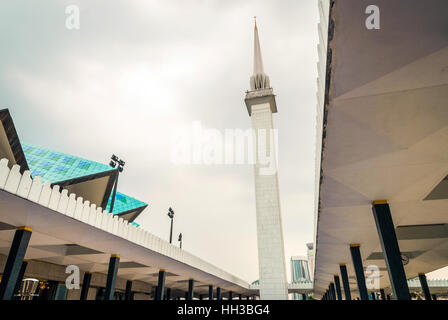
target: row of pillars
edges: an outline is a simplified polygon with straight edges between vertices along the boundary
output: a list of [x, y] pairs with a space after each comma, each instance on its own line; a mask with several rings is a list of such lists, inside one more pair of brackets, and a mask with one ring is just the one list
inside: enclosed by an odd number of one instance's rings
[[[166, 271], [162, 269], [159, 271], [158, 282], [158, 286], [154, 287], [155, 296], [155, 300], [171, 300], [171, 288], [165, 288], [165, 281]], [[208, 300], [222, 300], [222, 294], [220, 286], [216, 288], [216, 297], [215, 299], [213, 285], [209, 285], [208, 290]], [[194, 296], [194, 286], [195, 280], [191, 278], [188, 281], [188, 290], [185, 294], [185, 300], [193, 300]], [[228, 300], [233, 300], [233, 292], [229, 290], [228, 295]], [[239, 300], [243, 300], [243, 294], [238, 294]], [[205, 295], [199, 295], [199, 300], [203, 300]], [[251, 298], [247, 295], [246, 298], [248, 300]]]
[[[0, 300], [11, 300], [14, 295], [18, 293], [28, 262], [24, 259], [30, 238], [32, 234], [32, 229], [28, 227], [18, 227], [15, 233], [0, 284]], [[114, 300], [115, 286], [120, 259], [119, 254], [114, 254], [110, 256], [106, 285], [104, 295], [104, 300]], [[158, 277], [158, 284], [155, 288], [155, 300], [171, 300], [171, 288], [165, 288], [166, 269], [160, 269]], [[87, 300], [92, 274], [87, 271], [84, 275], [82, 287], [80, 295], [80, 300]], [[185, 294], [185, 300], [193, 300], [194, 296], [194, 279], [188, 279], [188, 290]], [[132, 281], [127, 281], [125, 292], [125, 300], [133, 300], [132, 287]], [[209, 289], [208, 299], [213, 301], [214, 295], [213, 286], [210, 284]], [[221, 287], [216, 287], [216, 300], [222, 300]], [[231, 290], [228, 294], [228, 300], [233, 300], [233, 293]], [[242, 300], [243, 296], [240, 294], [238, 299]], [[198, 298], [203, 299], [202, 294]], [[245, 298], [249, 300], [249, 295]]]
[[[388, 272], [392, 290], [394, 297], [398, 300], [409, 300], [411, 299], [403, 264], [389, 205], [386, 200], [380, 201], [373, 201], [372, 210]], [[349, 248], [355, 273], [359, 295], [361, 300], [369, 300], [369, 297], [364, 274], [364, 271], [359, 244], [350, 244]], [[339, 275], [334, 275], [333, 282], [330, 282], [329, 286], [323, 297], [324, 300], [343, 300]], [[352, 300], [351, 295], [346, 264], [340, 264], [339, 269], [345, 296], [345, 300]], [[419, 277], [423, 292], [426, 300], [431, 300], [431, 297], [425, 274], [420, 272]], [[380, 289], [380, 293], [382, 300], [390, 300], [390, 295], [386, 295], [384, 289]], [[376, 293], [372, 291], [371, 296], [372, 300], [376, 300]], [[436, 301], [436, 297], [434, 294], [432, 297]]]

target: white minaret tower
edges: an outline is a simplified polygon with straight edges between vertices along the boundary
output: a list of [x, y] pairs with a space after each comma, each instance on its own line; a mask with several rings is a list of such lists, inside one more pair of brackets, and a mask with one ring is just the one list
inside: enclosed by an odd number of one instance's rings
[[270, 84], [269, 78], [264, 71], [257, 26], [255, 21], [254, 38], [254, 73], [250, 80], [251, 91], [246, 92], [245, 102], [252, 121], [252, 127], [255, 133], [256, 149], [255, 176], [255, 188], [259, 266], [260, 298], [264, 300], [288, 300], [288, 290], [287, 286], [282, 226], [279, 193], [276, 156], [272, 114], [277, 112], [277, 108], [274, 94]]

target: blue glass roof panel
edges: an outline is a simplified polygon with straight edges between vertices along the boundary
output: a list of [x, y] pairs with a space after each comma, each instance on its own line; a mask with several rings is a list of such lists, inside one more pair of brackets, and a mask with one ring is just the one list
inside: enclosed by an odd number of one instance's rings
[[[131, 197], [121, 193], [117, 191], [116, 194], [113, 211], [113, 215], [117, 214], [136, 209], [147, 205], [147, 204], [143, 202]], [[111, 195], [108, 201], [108, 205], [107, 205], [106, 209], [109, 213], [111, 204], [112, 194]]]
[[22, 148], [26, 158], [32, 176], [41, 176], [43, 181], [48, 181], [54, 183], [108, 171], [113, 170], [110, 166], [78, 157], [36, 146], [30, 144], [22, 143]]

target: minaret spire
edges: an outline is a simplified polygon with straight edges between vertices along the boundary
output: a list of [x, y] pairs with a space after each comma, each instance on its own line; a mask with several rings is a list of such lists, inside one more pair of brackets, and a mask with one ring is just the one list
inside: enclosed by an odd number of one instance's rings
[[261, 51], [260, 41], [259, 40], [258, 29], [256, 21], [256, 17], [254, 17], [255, 21], [254, 32], [254, 71], [253, 75], [250, 80], [251, 90], [255, 90], [266, 89], [270, 88], [270, 84], [269, 77], [264, 73], [264, 69]]
[[255, 193], [255, 203], [257, 226], [257, 235], [260, 293], [260, 299], [265, 300], [279, 299], [280, 300], [288, 300], [288, 285], [286, 277], [285, 259], [282, 226], [278, 176], [277, 170], [276, 136], [273, 121], [273, 113], [277, 112], [276, 100], [273, 90], [269, 84], [269, 78], [264, 72], [257, 25], [255, 20], [254, 33], [254, 73], [250, 80], [251, 90], [246, 92], [245, 103], [251, 120], [255, 144], [253, 154], [255, 161], [254, 165]]

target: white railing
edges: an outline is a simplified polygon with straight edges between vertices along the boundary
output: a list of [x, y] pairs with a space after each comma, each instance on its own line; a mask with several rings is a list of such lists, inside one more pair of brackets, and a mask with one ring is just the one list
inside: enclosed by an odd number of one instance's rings
[[[441, 288], [448, 288], [448, 279], [431, 279], [433, 280], [427, 279], [428, 287], [432, 288], [436, 287]], [[408, 287], [412, 289], [417, 288], [421, 288], [421, 284], [419, 278], [408, 279]]]
[[143, 229], [142, 227], [138, 227], [120, 217], [112, 215], [102, 208], [97, 206], [89, 201], [77, 196], [73, 193], [69, 194], [67, 189], [60, 190], [60, 186], [56, 185], [52, 187], [49, 181], [42, 182], [42, 178], [38, 176], [32, 178], [31, 174], [28, 170], [21, 174], [19, 165], [14, 164], [11, 169], [8, 167], [9, 160], [5, 158], [0, 160], [0, 189], [29, 200], [40, 205], [90, 225], [161, 254], [220, 278], [245, 288], [249, 287], [248, 283], [175, 246]]
[[[296, 291], [303, 290], [307, 290], [312, 291], [313, 289], [313, 282], [308, 280], [300, 280], [290, 283], [288, 283], [288, 290], [291, 291], [298, 290]], [[260, 284], [258, 283], [254, 283], [256, 284], [251, 284], [250, 287], [251, 290], [259, 290], [260, 288]]]

